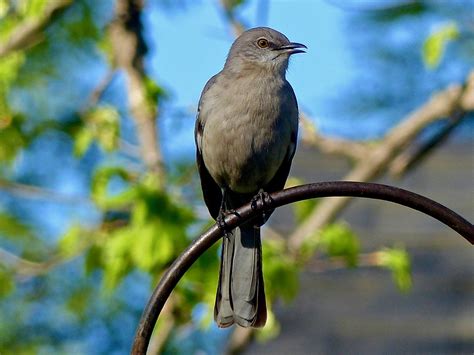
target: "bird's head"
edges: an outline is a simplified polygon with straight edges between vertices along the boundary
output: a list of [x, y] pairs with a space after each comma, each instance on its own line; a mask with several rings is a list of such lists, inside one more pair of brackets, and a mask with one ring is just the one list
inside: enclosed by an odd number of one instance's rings
[[305, 53], [306, 46], [300, 43], [290, 42], [286, 36], [279, 32], [270, 28], [264, 27], [258, 27], [243, 32], [234, 42], [229, 52], [227, 60], [225, 64], [226, 68], [246, 66], [256, 66], [276, 70], [282, 72], [287, 70], [289, 57], [293, 54], [300, 53]]

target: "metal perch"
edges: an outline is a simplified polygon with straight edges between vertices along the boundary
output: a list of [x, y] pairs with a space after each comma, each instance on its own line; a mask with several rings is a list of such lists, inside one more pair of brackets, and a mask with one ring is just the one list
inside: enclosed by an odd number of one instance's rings
[[[252, 209], [249, 203], [236, 210], [237, 214], [230, 214], [225, 219], [225, 223], [232, 229], [254, 217], [267, 208], [275, 208], [298, 201], [315, 198], [341, 196], [358, 197], [383, 200], [403, 205], [427, 214], [443, 223], [457, 232], [472, 244], [474, 244], [474, 226], [458, 214], [435, 201], [407, 190], [381, 184], [343, 181], [334, 181], [308, 184], [294, 187], [270, 194], [272, 201], [271, 206], [259, 204], [256, 209]], [[223, 231], [215, 225], [194, 241], [173, 263], [163, 276], [153, 293], [142, 315], [136, 334], [132, 350], [132, 355], [145, 355], [155, 324], [162, 309], [171, 292], [184, 274], [196, 260], [222, 236]]]

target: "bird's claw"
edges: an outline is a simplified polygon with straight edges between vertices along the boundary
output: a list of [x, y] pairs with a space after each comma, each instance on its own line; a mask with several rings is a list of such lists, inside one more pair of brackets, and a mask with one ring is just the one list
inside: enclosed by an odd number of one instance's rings
[[273, 200], [268, 192], [261, 190], [252, 198], [251, 203], [251, 208], [254, 210], [258, 208], [259, 201], [261, 203], [262, 207], [267, 208], [268, 208], [272, 205], [273, 201]]
[[219, 214], [217, 217], [216, 222], [219, 228], [224, 231], [224, 236], [227, 238], [232, 230], [225, 221], [225, 219], [228, 215], [232, 214], [238, 217], [239, 219], [241, 216], [236, 210], [232, 209], [227, 211], [221, 210], [220, 210]]
[[259, 207], [259, 203], [263, 210], [261, 218], [256, 220], [255, 225], [259, 227], [265, 223], [268, 219], [271, 214], [272, 214], [273, 210], [271, 207], [273, 203], [273, 200], [268, 192], [261, 190], [251, 199], [251, 207], [254, 211]]

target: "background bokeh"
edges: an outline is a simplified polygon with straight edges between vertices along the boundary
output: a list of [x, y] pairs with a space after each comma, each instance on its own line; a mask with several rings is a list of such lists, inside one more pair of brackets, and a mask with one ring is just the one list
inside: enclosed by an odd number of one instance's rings
[[[474, 215], [473, 78], [467, 79], [474, 66], [474, 3], [470, 0], [315, 0], [147, 0], [0, 0], [0, 354], [128, 354], [141, 312], [160, 275], [189, 242], [211, 224], [201, 197], [194, 162], [194, 122], [197, 103], [205, 81], [221, 69], [234, 36], [244, 28], [267, 25], [308, 46], [308, 54], [293, 56], [287, 76], [294, 89], [303, 115], [299, 148], [289, 184], [351, 177], [365, 182], [379, 179], [431, 196], [471, 219]], [[218, 270], [218, 245], [206, 253], [189, 272], [170, 300], [152, 340], [152, 353], [221, 353], [225, 351], [318, 353], [347, 352], [470, 352], [474, 349], [473, 252], [459, 236], [424, 216], [403, 210], [384, 210], [386, 204], [352, 204], [347, 212], [326, 201], [300, 203], [278, 212], [264, 231], [265, 281], [272, 312], [269, 324], [261, 332], [218, 330], [211, 320]], [[437, 93], [440, 107], [428, 106], [426, 119], [408, 137], [399, 133], [399, 144], [388, 145], [390, 134], [408, 131], [400, 123], [412, 120], [415, 110], [426, 107]], [[440, 277], [454, 282], [437, 286], [456, 290], [436, 298], [433, 290]], [[427, 326], [448, 318], [450, 333]], [[318, 229], [302, 232], [299, 227], [317, 220]], [[391, 153], [380, 163], [374, 154], [385, 149]], [[345, 295], [353, 293], [354, 308], [347, 309]], [[445, 101], [447, 87], [460, 97]], [[397, 346], [407, 331], [414, 339]], [[353, 324], [372, 324], [366, 332]], [[401, 317], [420, 312], [420, 319]], [[434, 307], [419, 311], [431, 301]], [[417, 337], [419, 327], [427, 331]], [[254, 339], [266, 342], [256, 346]]]

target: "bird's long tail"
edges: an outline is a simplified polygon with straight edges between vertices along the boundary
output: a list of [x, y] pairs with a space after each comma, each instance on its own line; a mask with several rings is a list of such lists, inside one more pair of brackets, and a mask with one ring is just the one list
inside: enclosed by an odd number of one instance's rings
[[234, 322], [243, 327], [261, 327], [265, 325], [267, 316], [262, 269], [262, 260], [260, 228], [249, 225], [244, 225], [234, 230], [223, 238], [223, 245], [219, 281], [214, 312], [214, 318], [219, 327], [230, 327]]

